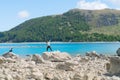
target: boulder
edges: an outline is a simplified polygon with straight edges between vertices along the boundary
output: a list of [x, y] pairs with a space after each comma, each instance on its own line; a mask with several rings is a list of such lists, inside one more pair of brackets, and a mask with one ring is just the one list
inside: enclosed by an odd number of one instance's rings
[[36, 80], [43, 80], [44, 77], [42, 73], [40, 72], [32, 72], [31, 77]]
[[68, 71], [73, 71], [74, 70], [73, 67], [65, 64], [58, 64], [57, 66], [56, 64], [56, 69], [58, 69]]
[[65, 61], [66, 66], [67, 65], [74, 66], [78, 66], [79, 64], [79, 62], [77, 61], [72, 60], [69, 60]]
[[13, 78], [9, 73], [7, 76], [6, 74], [5, 80], [13, 80]]
[[54, 75], [49, 73], [46, 73], [45, 75], [45, 79], [50, 80], [52, 80], [54, 77]]
[[110, 69], [110, 63], [106, 63], [105, 66], [106, 70], [109, 71]]
[[95, 74], [90, 72], [91, 73], [87, 73], [83, 76], [83, 80], [97, 80], [95, 78]]
[[15, 59], [7, 58], [1, 56], [0, 59], [0, 64], [5, 63], [15, 63], [17, 61]]
[[5, 61], [4, 57], [0, 57], [0, 64], [4, 63]]
[[83, 74], [81, 74], [75, 73], [75, 74], [72, 79], [73, 80], [83, 80]]
[[66, 60], [70, 60], [71, 58], [71, 57], [68, 53], [56, 51], [54, 52], [44, 52], [42, 56], [44, 60], [48, 60], [54, 62], [62, 62]]
[[14, 58], [12, 59], [18, 58], [18, 56], [12, 52], [8, 52], [2, 55], [2, 56], [6, 58]]
[[73, 71], [75, 66], [79, 65], [78, 64], [78, 62], [73, 61], [75, 62], [71, 61], [72, 62], [68, 61], [66, 62], [57, 64], [56, 66], [56, 70], [57, 69], [68, 71]]
[[43, 58], [39, 55], [38, 54], [34, 54], [33, 56], [32, 54], [32, 59], [31, 60], [36, 62], [34, 63], [44, 63], [44, 62]]
[[84, 56], [86, 57], [81, 57], [81, 60], [78, 62], [88, 62], [90, 59], [90, 57]]
[[99, 58], [100, 57], [97, 53], [96, 51], [91, 51], [93, 52], [88, 52], [87, 51], [86, 56], [92, 57], [96, 57]]
[[116, 56], [112, 57], [110, 57], [110, 65], [107, 65], [108, 69], [107, 69], [110, 73], [115, 74], [116, 74], [120, 73], [120, 57]]
[[120, 48], [118, 48], [116, 52], [119, 57], [120, 55]]
[[45, 73], [45, 77], [44, 75], [45, 80], [65, 80], [67, 79], [62, 79], [59, 77], [63, 74], [56, 73], [53, 71], [54, 72], [49, 72]]

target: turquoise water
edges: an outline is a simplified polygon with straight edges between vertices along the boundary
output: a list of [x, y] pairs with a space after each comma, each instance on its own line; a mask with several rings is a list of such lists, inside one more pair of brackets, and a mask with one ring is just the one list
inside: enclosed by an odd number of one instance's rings
[[[63, 42], [64, 43], [60, 42], [51, 42], [51, 46], [53, 50], [54, 51], [67, 52], [72, 55], [81, 54], [81, 55], [85, 55], [87, 51], [88, 52], [95, 51], [99, 54], [105, 54], [110, 55], [108, 54], [112, 55], [116, 54], [116, 50], [120, 47], [120, 43], [118, 42], [94, 42], [96, 43], [90, 42], [86, 43], [78, 42], [77, 43], [71, 42], [72, 43], [67, 42], [69, 43]], [[28, 55], [35, 54], [41, 54], [46, 51], [46, 45], [43, 41], [42, 43], [0, 43], [0, 55], [1, 55], [9, 51], [10, 48], [13, 48], [13, 52], [16, 54], [21, 55], [19, 56], [24, 56], [30, 54]]]

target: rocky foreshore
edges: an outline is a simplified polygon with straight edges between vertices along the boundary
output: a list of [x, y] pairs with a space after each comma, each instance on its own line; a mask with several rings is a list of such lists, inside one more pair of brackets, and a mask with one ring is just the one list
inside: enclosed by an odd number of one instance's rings
[[100, 55], [95, 52], [92, 52], [86, 53], [86, 56], [82, 56], [78, 55], [74, 57], [70, 56], [68, 53], [56, 51], [54, 52], [45, 52], [41, 55], [36, 54], [32, 55], [29, 55], [24, 58], [22, 58], [15, 54], [10, 52], [8, 53], [6, 53], [0, 57], [0, 80], [120, 80], [120, 74], [119, 76], [120, 70], [120, 57], [116, 56], [110, 56]]

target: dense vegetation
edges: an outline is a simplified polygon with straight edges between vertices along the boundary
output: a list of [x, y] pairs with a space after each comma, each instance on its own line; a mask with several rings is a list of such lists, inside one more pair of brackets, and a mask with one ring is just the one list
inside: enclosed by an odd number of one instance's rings
[[[120, 30], [119, 22], [120, 23], [119, 18], [120, 20], [120, 11], [114, 10], [105, 9], [107, 10], [98, 10], [94, 11], [90, 10], [84, 10], [74, 9], [60, 15], [47, 16], [43, 17], [36, 18], [26, 21], [23, 23], [8, 31], [0, 33], [0, 42], [40, 42], [48, 40], [57, 41], [120, 41], [120, 38], [119, 31], [118, 32], [117, 34], [114, 34], [115, 31]], [[112, 33], [108, 33], [110, 32], [109, 31], [114, 32]], [[99, 31], [100, 30], [102, 31]]]

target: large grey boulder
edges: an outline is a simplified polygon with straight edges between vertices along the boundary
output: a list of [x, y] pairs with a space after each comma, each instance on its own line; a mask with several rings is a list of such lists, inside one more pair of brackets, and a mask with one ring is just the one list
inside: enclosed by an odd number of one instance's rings
[[112, 57], [110, 57], [110, 65], [107, 65], [108, 69], [107, 70], [112, 74], [116, 74], [120, 73], [120, 57], [116, 56]]
[[70, 60], [71, 58], [71, 57], [68, 53], [56, 51], [54, 52], [44, 52], [42, 56], [44, 60], [48, 60], [54, 62], [62, 62], [66, 60]]

